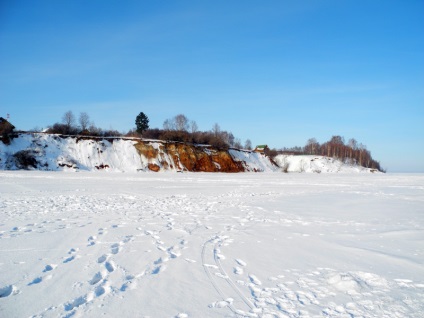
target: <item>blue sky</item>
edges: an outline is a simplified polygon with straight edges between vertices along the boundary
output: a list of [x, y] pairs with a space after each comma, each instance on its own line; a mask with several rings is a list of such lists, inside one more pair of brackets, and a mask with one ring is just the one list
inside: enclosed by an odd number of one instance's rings
[[355, 138], [366, 145], [375, 159], [391, 172], [424, 172], [424, 0], [395, 1], [388, 0], [346, 1], [341, 0], [303, 1], [252, 1], [248, 0], [216, 1], [32, 1], [6, 0], [0, 2], [0, 117], [10, 113], [12, 123], [19, 129], [27, 130], [60, 122], [65, 111], [86, 112], [98, 127], [126, 131], [134, 127], [135, 116], [141, 111], [148, 115], [151, 127], [162, 128], [163, 121], [180, 113], [195, 121], [201, 130], [210, 130], [215, 122], [242, 140], [251, 139], [253, 144], [265, 144], [278, 148], [304, 145], [309, 138], [314, 137], [320, 142], [326, 142], [333, 135]]

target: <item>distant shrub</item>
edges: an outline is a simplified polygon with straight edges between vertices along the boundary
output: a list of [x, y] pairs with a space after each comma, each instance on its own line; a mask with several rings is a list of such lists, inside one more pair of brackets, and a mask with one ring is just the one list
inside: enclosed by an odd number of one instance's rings
[[70, 135], [77, 135], [79, 131], [78, 130], [76, 127], [71, 127], [65, 124], [57, 123], [54, 124], [54, 125], [48, 128], [47, 133], [55, 134]]
[[168, 141], [185, 142], [192, 142], [192, 139], [191, 134], [186, 131], [178, 130], [166, 130], [168, 131], [164, 131], [160, 136], [160, 140], [161, 139]]
[[278, 152], [274, 147], [273, 149], [270, 149], [268, 150], [268, 154], [267, 155], [272, 158], [276, 157], [279, 153]]
[[165, 131], [157, 128], [152, 128], [154, 129], [148, 129], [143, 132], [143, 138], [148, 139], [161, 139], [161, 137], [164, 132]]
[[82, 130], [79, 134], [83, 136], [90, 136], [90, 131], [87, 129], [83, 129], [85, 130]]
[[118, 137], [122, 135], [119, 131], [115, 130], [107, 130], [103, 131], [101, 136], [104, 137]]
[[210, 142], [209, 142], [211, 146], [217, 149], [222, 150], [228, 150], [229, 146], [220, 136], [215, 136], [211, 138]]

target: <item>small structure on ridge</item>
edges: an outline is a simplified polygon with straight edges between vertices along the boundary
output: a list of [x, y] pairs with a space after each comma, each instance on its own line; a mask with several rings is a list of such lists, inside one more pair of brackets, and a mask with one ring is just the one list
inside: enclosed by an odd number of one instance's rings
[[266, 155], [268, 155], [269, 151], [269, 149], [267, 145], [257, 145], [254, 150], [254, 152], [262, 153]]

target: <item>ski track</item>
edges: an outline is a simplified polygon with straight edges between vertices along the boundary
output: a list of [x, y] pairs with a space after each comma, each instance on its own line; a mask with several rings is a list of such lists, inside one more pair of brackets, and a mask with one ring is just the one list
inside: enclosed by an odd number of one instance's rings
[[[62, 179], [52, 174], [37, 174], [32, 182], [57, 178], [57, 184], [64, 182], [66, 186], [58, 190], [47, 186], [30, 190], [29, 195], [23, 196], [20, 191], [23, 187], [31, 188], [20, 176], [28, 176], [24, 173], [15, 173], [18, 179], [7, 178], [14, 173], [0, 173], [0, 179], [7, 182], [14, 191], [6, 191], [0, 202], [1, 219], [0, 224], [0, 270], [10, 274], [0, 278], [0, 315], [20, 312], [13, 302], [23, 303], [31, 297], [53, 288], [60, 293], [30, 307], [34, 312], [25, 311], [15, 316], [48, 317], [93, 317], [108, 314], [107, 307], [116, 302], [124, 303], [152, 282], [169, 279], [177, 269], [183, 268], [211, 288], [207, 291], [193, 291], [202, 295], [204, 303], [193, 304], [206, 317], [420, 317], [424, 315], [424, 280], [386, 275], [360, 265], [334, 262], [334, 266], [314, 266], [310, 260], [293, 262], [299, 267], [289, 267], [282, 256], [274, 261], [272, 255], [266, 255], [268, 262], [260, 266], [261, 258], [256, 258], [257, 246], [265, 249], [278, 246], [272, 241], [281, 240], [281, 250], [291, 241], [299, 245], [299, 249], [316, 239], [339, 236], [346, 253], [356, 232], [373, 244], [377, 238], [400, 238], [404, 235], [416, 238], [424, 232], [422, 220], [395, 219], [402, 231], [398, 231], [389, 221], [384, 228], [373, 218], [363, 220], [349, 216], [337, 219], [332, 214], [302, 214], [295, 204], [284, 208], [284, 202], [301, 198], [331, 195], [335, 192], [355, 196], [355, 200], [370, 197], [384, 198], [394, 194], [393, 187], [386, 187], [368, 177], [355, 182], [323, 179], [320, 187], [292, 179], [280, 186], [281, 180], [274, 176], [265, 188], [257, 184], [261, 178], [214, 177], [191, 175], [182, 180], [183, 184], [175, 183], [171, 177], [149, 177], [154, 186], [144, 195], [142, 190], [113, 190], [116, 181], [105, 179], [109, 192], [97, 191], [91, 183], [78, 175]], [[392, 249], [379, 245], [384, 252], [375, 252], [371, 249], [362, 252], [398, 261], [420, 269], [423, 274], [422, 239], [412, 252], [419, 256], [409, 260], [395, 255]], [[161, 308], [160, 314], [171, 317], [196, 317], [199, 311], [191, 310], [190, 299], [185, 302], [170, 299], [170, 305]], [[422, 188], [412, 185], [414, 193], [410, 195], [402, 189], [402, 185], [401, 202], [424, 202]], [[154, 307], [143, 308], [150, 300], [142, 299], [141, 316], [158, 313]], [[268, 232], [267, 228], [277, 230], [285, 239]], [[39, 246], [31, 243], [34, 238], [46, 244]], [[124, 184], [129, 178], [119, 176], [118, 182]], [[54, 238], [67, 238], [73, 238], [55, 243]], [[193, 182], [206, 191], [192, 188]], [[223, 182], [228, 186], [220, 190], [218, 186]], [[5, 257], [13, 253], [17, 254], [10, 260]], [[244, 244], [249, 244], [249, 248], [239, 249]], [[372, 184], [364, 191], [364, 183]], [[18, 268], [25, 268], [21, 275]]]

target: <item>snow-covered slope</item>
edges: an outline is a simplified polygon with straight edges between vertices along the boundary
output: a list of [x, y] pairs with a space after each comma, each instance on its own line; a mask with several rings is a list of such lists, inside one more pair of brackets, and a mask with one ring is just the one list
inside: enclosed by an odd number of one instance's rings
[[21, 151], [26, 151], [37, 160], [36, 169], [43, 170], [73, 170], [77, 169], [84, 170], [97, 170], [105, 167], [112, 170], [131, 171], [145, 168], [142, 160], [133, 145], [135, 141], [118, 139], [111, 142], [107, 140], [87, 140], [75, 138], [64, 138], [57, 135], [41, 134], [19, 134], [19, 136], [11, 141], [11, 145], [0, 144], [0, 168], [3, 170], [14, 170], [22, 168], [14, 155]]
[[263, 154], [250, 151], [242, 151], [234, 149], [230, 149], [229, 152], [235, 161], [242, 163], [242, 164], [246, 171], [253, 171], [257, 172], [260, 171], [269, 172], [276, 171], [280, 171], [280, 168], [271, 162], [269, 158]]
[[279, 155], [274, 158], [274, 160], [281, 168], [285, 172], [296, 172], [319, 173], [347, 173], [370, 172], [378, 172], [376, 169], [365, 168], [361, 166], [348, 164], [341, 161], [337, 159], [322, 156], [310, 155]]
[[138, 139], [124, 138], [104, 138], [70, 137], [38, 133], [23, 133], [12, 139], [9, 145], [0, 142], [0, 170], [7, 170], [30, 169], [55, 171], [60, 170], [86, 170], [90, 171], [103, 169], [111, 171], [199, 171], [213, 172], [217, 171], [228, 172], [253, 171], [257, 172], [264, 171], [276, 171], [280, 169], [267, 157], [260, 153], [241, 151], [233, 149], [226, 151], [220, 151], [203, 146], [198, 146], [175, 143], [166, 143], [159, 141], [142, 141]]

